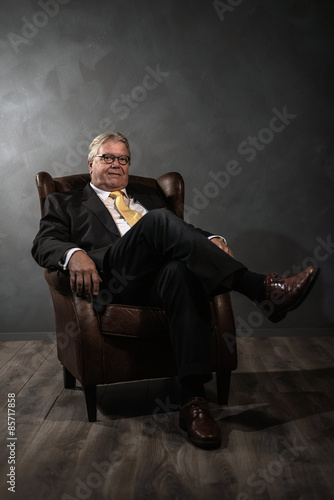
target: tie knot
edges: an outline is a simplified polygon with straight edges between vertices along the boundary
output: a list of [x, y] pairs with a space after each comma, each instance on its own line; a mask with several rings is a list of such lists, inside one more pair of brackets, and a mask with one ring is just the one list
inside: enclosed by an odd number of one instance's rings
[[123, 197], [124, 193], [120, 191], [113, 191], [115, 192], [111, 192], [109, 196], [112, 198], [115, 198], [113, 199], [120, 197], [120, 196]]

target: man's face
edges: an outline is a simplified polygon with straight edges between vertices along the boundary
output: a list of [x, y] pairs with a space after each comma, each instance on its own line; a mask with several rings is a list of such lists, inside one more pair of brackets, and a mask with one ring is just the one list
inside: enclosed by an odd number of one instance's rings
[[[93, 161], [89, 163], [89, 168], [91, 175], [91, 182], [96, 187], [106, 191], [112, 191], [119, 190], [126, 187], [128, 183], [128, 177], [129, 163], [125, 165], [120, 165], [117, 158], [112, 164], [106, 164], [101, 157], [95, 157]], [[101, 145], [97, 154], [110, 154], [116, 157], [121, 156], [129, 156], [129, 152], [126, 146], [123, 142], [116, 142], [111, 140], [106, 142]]]

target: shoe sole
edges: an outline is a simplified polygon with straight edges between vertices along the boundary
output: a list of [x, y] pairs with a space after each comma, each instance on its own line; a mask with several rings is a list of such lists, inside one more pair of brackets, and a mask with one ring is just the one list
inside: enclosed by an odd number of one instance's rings
[[309, 294], [315, 283], [320, 273], [320, 269], [319, 267], [313, 275], [312, 275], [309, 283], [308, 286], [297, 302], [292, 306], [291, 307], [276, 314], [274, 314], [268, 317], [269, 320], [273, 323], [277, 323], [286, 317], [287, 313], [297, 308], [302, 304]]
[[185, 423], [183, 419], [179, 417], [179, 425], [181, 429], [187, 433], [189, 441], [195, 446], [206, 450], [211, 450], [219, 448], [221, 445], [222, 440], [221, 439], [214, 441], [207, 441], [197, 440], [193, 438], [190, 436]]

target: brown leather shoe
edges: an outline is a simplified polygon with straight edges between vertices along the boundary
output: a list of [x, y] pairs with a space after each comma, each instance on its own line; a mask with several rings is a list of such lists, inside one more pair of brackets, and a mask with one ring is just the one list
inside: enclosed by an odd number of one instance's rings
[[209, 409], [208, 402], [203, 397], [192, 397], [183, 405], [179, 407], [179, 424], [182, 429], [188, 432], [188, 438], [191, 443], [198, 447], [205, 449], [215, 449], [220, 447], [222, 439], [220, 429], [218, 425], [212, 416]]
[[280, 276], [276, 273], [266, 275], [264, 284], [265, 290], [265, 300], [259, 306], [265, 316], [274, 323], [281, 321], [289, 311], [293, 310], [299, 306], [304, 300], [310, 291], [316, 280], [321, 270], [315, 266], [310, 266], [299, 274], [288, 276]]

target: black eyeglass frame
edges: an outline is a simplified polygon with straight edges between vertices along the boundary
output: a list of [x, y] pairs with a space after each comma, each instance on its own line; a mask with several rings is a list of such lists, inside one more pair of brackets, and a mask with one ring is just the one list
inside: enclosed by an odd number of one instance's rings
[[[130, 163], [130, 157], [126, 155], [114, 156], [116, 155], [108, 154], [97, 154], [99, 155], [95, 155], [95, 157], [101, 157], [104, 163], [109, 164], [113, 164], [115, 161], [117, 159], [120, 165], [124, 166]], [[106, 156], [111, 158], [113, 159], [109, 162], [105, 160], [105, 158]], [[119, 160], [123, 158], [126, 159], [126, 162], [121, 161]]]

